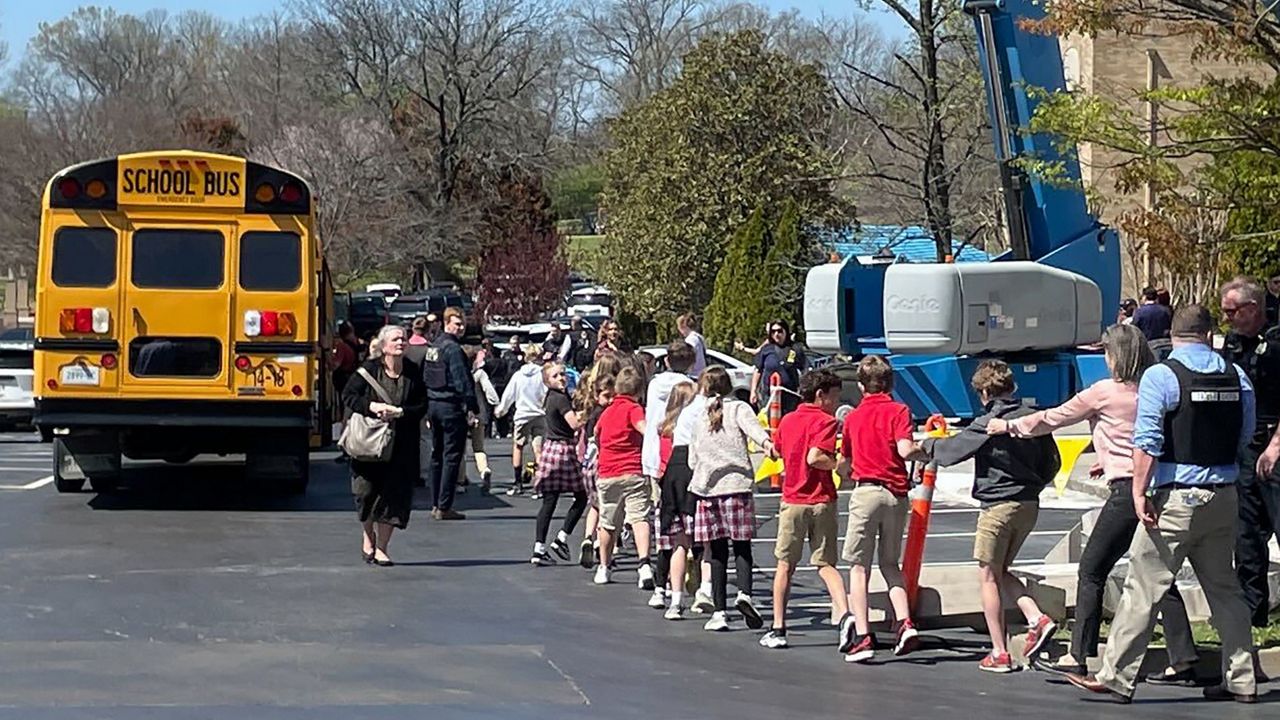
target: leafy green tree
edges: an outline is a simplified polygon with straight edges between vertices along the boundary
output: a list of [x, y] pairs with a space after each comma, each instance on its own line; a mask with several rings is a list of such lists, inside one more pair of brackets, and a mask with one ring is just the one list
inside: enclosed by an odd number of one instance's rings
[[[707, 307], [731, 237], [757, 207], [765, 218], [778, 218], [786, 201], [793, 200], [805, 228], [829, 223], [848, 224], [853, 209], [839, 196], [831, 130], [834, 104], [831, 88], [819, 68], [766, 49], [763, 36], [754, 30], [708, 37], [686, 56], [682, 73], [672, 85], [627, 110], [609, 126], [612, 144], [605, 163], [607, 177], [603, 203], [608, 215], [601, 265], [602, 278], [638, 316], [663, 322], [682, 311]], [[758, 251], [757, 262], [763, 263], [764, 250]]]
[[[1073, 150], [1080, 142], [1114, 152], [1121, 159], [1110, 168], [1117, 193], [1130, 194], [1149, 186], [1154, 192], [1156, 211], [1136, 210], [1123, 214], [1120, 224], [1130, 238], [1145, 246], [1157, 263], [1157, 278], [1138, 278], [1141, 283], [1169, 284], [1187, 280], [1180, 267], [1194, 275], [1189, 300], [1214, 295], [1213, 285], [1227, 272], [1261, 273], [1274, 266], [1280, 238], [1280, 218], [1275, 211], [1280, 195], [1280, 41], [1280, 24], [1270, 5], [1238, 0], [1170, 0], [1155, 5], [1138, 0], [1070, 0], [1049, 5], [1049, 17], [1033, 29], [1057, 34], [1146, 33], [1182, 34], [1193, 39], [1192, 57], [1232, 61], [1257, 69], [1246, 76], [1224, 77], [1205, 72], [1196, 82], [1146, 91], [1097, 94], [1078, 90], [1048, 95], [1039, 106], [1030, 129], [1058, 135], [1062, 149]], [[1147, 101], [1159, 107], [1158, 142], [1151, 144], [1148, 120], [1132, 110]], [[1094, 187], [1093, 200], [1105, 197]], [[1053, 167], [1038, 167], [1051, 176]]]

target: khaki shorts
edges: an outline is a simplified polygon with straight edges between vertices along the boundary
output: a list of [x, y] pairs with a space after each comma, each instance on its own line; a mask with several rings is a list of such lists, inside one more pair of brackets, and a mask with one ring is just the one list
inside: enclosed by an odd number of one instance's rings
[[811, 548], [811, 563], [818, 567], [835, 566], [837, 562], [838, 514], [836, 500], [827, 503], [811, 505], [792, 505], [782, 502], [778, 517], [778, 535], [775, 547], [775, 559], [789, 563], [793, 568], [800, 563], [806, 538]]
[[881, 569], [898, 567], [900, 562], [902, 542], [910, 505], [909, 498], [896, 496], [883, 486], [862, 483], [854, 488], [849, 499], [849, 520], [842, 555], [845, 560], [856, 566], [870, 568], [878, 545], [878, 564]]
[[649, 520], [654, 508], [652, 483], [642, 475], [629, 475], [611, 478], [600, 478], [597, 482], [597, 493], [600, 510], [600, 526], [609, 531], [615, 531], [621, 522], [632, 525]]
[[516, 447], [531, 446], [535, 452], [540, 452], [546, 432], [545, 418], [539, 417], [527, 420], [514, 426], [513, 437]]
[[1038, 515], [1038, 501], [1006, 501], [993, 504], [983, 509], [978, 516], [974, 549], [974, 560], [998, 570], [1008, 570], [1025, 541], [1034, 528]]

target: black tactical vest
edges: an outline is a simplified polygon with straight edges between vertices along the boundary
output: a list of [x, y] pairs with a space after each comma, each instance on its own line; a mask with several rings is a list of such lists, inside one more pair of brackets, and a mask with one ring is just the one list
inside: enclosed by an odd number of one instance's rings
[[429, 391], [441, 391], [450, 389], [448, 383], [446, 348], [448, 341], [442, 332], [426, 349], [423, 361], [423, 371], [424, 381]]
[[1160, 461], [1205, 467], [1235, 464], [1243, 421], [1243, 406], [1241, 400], [1241, 382], [1235, 366], [1228, 364], [1224, 371], [1207, 373], [1194, 372], [1176, 360], [1170, 359], [1162, 363], [1172, 370], [1178, 382], [1180, 395], [1178, 406], [1164, 417], [1164, 443]]

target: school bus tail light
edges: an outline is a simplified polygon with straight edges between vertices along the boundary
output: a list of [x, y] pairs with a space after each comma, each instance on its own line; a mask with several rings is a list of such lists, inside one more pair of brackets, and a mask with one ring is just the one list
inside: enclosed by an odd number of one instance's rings
[[69, 201], [73, 201], [79, 198], [82, 190], [81, 183], [76, 178], [70, 177], [66, 177], [59, 182], [57, 187], [63, 198]]
[[268, 183], [261, 183], [255, 190], [254, 197], [257, 202], [266, 205], [272, 203], [276, 198], [276, 192], [274, 187]]
[[98, 334], [105, 334], [109, 332], [111, 322], [110, 313], [107, 308], [65, 308], [60, 311], [59, 318], [59, 330], [63, 333]]
[[234, 366], [238, 371], [245, 372], [249, 371], [252, 367], [252, 362], [247, 356], [242, 355], [235, 357]]
[[116, 355], [112, 353], [102, 354], [100, 361], [101, 367], [107, 370], [115, 370], [118, 364], [118, 359]]
[[108, 195], [108, 186], [103, 180], [95, 178], [89, 181], [85, 186], [85, 195], [92, 200], [100, 200]]
[[281, 202], [288, 204], [296, 204], [302, 200], [302, 189], [295, 183], [291, 182], [287, 182], [282, 185], [279, 195]]
[[246, 337], [266, 337], [289, 336], [296, 334], [296, 319], [293, 313], [264, 310], [250, 310], [245, 312], [243, 328]]

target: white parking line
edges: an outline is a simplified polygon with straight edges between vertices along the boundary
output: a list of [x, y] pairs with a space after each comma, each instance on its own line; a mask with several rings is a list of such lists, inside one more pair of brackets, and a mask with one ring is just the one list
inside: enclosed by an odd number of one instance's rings
[[[976, 532], [944, 532], [940, 533], [928, 533], [926, 539], [949, 538], [963, 538], [976, 536]], [[1070, 532], [1070, 530], [1045, 530], [1043, 531], [1033, 531], [1028, 534], [1031, 536], [1063, 536]], [[759, 538], [753, 538], [751, 542], [756, 543], [775, 543], [777, 538], [771, 538], [761, 537]]]
[[50, 484], [54, 481], [54, 477], [52, 475], [21, 485], [0, 485], [0, 490], [34, 490]]

